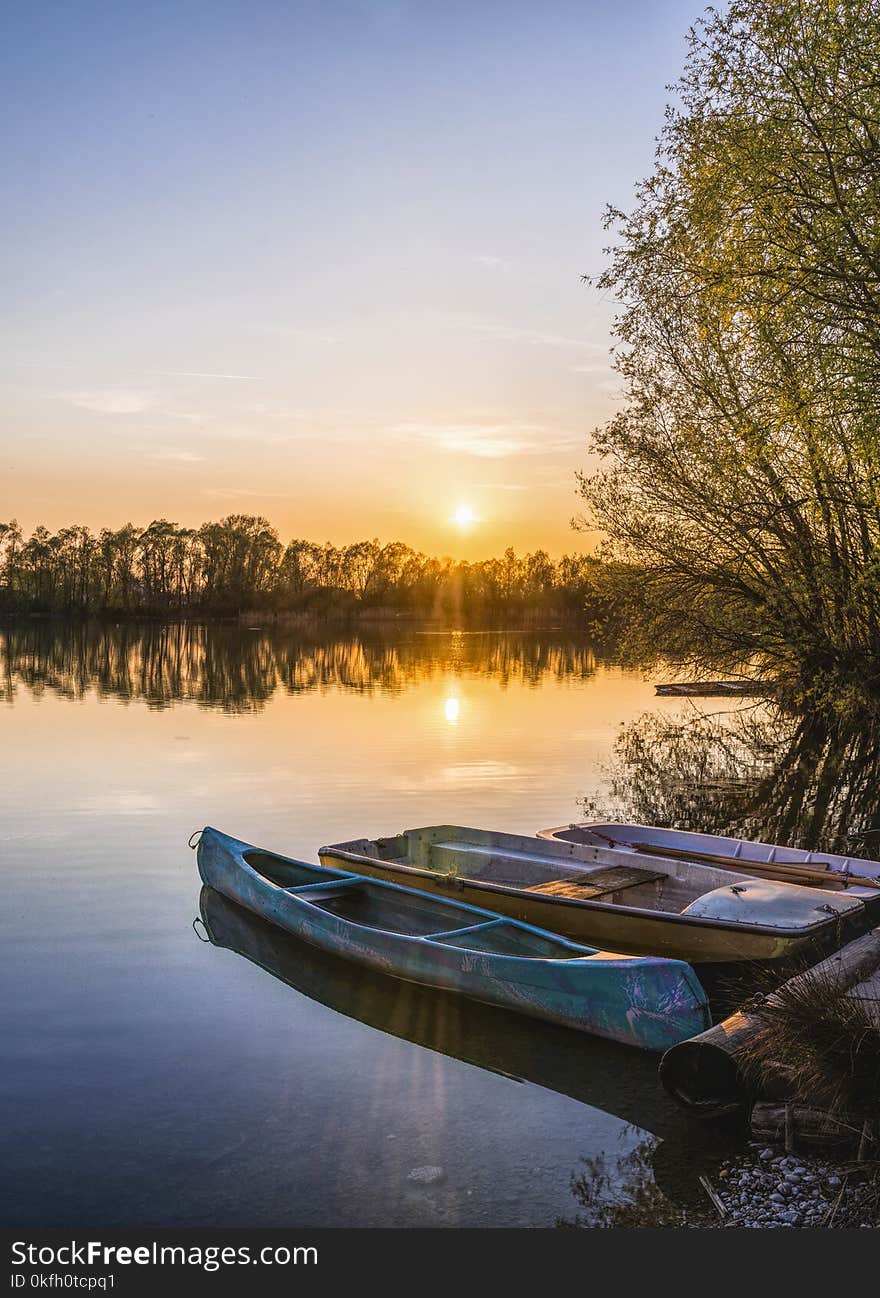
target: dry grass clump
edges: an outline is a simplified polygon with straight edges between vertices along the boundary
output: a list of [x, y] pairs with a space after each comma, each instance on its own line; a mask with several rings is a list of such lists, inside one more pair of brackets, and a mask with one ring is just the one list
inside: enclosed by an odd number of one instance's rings
[[742, 1061], [747, 1078], [758, 1088], [778, 1091], [783, 1083], [786, 1098], [796, 1103], [822, 1108], [839, 1118], [874, 1124], [880, 1114], [880, 1017], [875, 1003], [846, 994], [836, 976], [812, 968], [789, 981], [765, 997], [752, 1012], [761, 1025], [744, 1045]]

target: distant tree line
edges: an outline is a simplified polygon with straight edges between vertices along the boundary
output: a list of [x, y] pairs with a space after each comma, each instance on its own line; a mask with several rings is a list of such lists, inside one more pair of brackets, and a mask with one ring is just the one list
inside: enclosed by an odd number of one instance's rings
[[582, 554], [565, 555], [556, 562], [543, 549], [519, 557], [510, 547], [501, 558], [472, 563], [428, 557], [399, 542], [360, 541], [340, 547], [296, 539], [284, 545], [274, 527], [263, 517], [236, 514], [194, 529], [160, 519], [141, 529], [131, 524], [95, 533], [77, 524], [52, 533], [40, 525], [26, 539], [16, 521], [0, 524], [0, 611], [17, 611], [156, 616], [192, 613], [227, 616], [248, 612], [331, 614], [371, 610], [428, 617], [451, 618], [524, 612], [571, 614], [588, 611], [601, 618], [597, 585], [598, 561]]

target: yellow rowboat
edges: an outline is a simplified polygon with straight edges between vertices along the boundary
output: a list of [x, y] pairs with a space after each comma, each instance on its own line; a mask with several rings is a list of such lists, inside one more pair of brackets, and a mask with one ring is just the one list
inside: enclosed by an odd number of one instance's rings
[[863, 899], [855, 895], [775, 882], [687, 860], [648, 857], [637, 861], [605, 846], [516, 835], [457, 826], [443, 825], [406, 830], [391, 837], [353, 840], [319, 848], [322, 864], [446, 896], [549, 930], [580, 942], [630, 954], [663, 956], [704, 964], [784, 960], [804, 952], [840, 946], [868, 923]]

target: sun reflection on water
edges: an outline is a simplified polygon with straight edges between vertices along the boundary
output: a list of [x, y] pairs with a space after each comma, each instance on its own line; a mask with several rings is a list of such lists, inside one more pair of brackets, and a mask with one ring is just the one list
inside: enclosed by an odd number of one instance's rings
[[460, 714], [460, 701], [457, 697], [451, 696], [445, 700], [444, 707], [444, 713], [446, 721], [452, 725], [457, 725]]

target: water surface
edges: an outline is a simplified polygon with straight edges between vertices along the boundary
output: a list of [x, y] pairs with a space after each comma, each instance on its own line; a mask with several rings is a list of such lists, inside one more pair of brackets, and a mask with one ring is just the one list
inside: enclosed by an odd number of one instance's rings
[[[579, 637], [553, 633], [424, 633], [414, 630], [333, 635], [213, 627], [61, 626], [33, 621], [0, 629], [0, 846], [6, 883], [2, 920], [2, 1220], [17, 1225], [223, 1226], [416, 1225], [547, 1226], [580, 1219], [597, 1176], [611, 1201], [635, 1177], [672, 1216], [691, 1201], [706, 1138], [658, 1092], [652, 1057], [359, 971], [298, 945], [201, 889], [187, 836], [205, 822], [282, 853], [314, 858], [319, 844], [440, 821], [528, 832], [579, 817], [581, 800], [606, 796], [622, 733], [648, 710], [672, 724], [694, 714], [690, 701], [658, 700], [644, 675], [601, 662]], [[200, 943], [191, 922], [202, 911], [215, 944]]]

